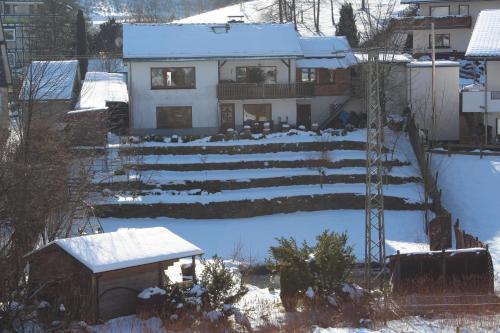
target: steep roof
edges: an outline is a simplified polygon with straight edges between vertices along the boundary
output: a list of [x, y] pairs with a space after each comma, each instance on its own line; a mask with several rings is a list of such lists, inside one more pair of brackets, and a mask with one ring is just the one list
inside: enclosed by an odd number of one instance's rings
[[97, 273], [126, 268], [163, 261], [204, 254], [202, 250], [164, 227], [156, 227], [154, 228], [126, 229], [120, 229], [117, 231], [55, 240], [44, 247], [27, 255], [29, 256], [55, 244], [90, 269], [93, 273]]
[[73, 96], [73, 89], [75, 81], [78, 77], [78, 60], [68, 60], [66, 61], [33, 61], [26, 70], [24, 79], [19, 98], [23, 100], [47, 101], [48, 100], [70, 100]]
[[357, 64], [357, 60], [353, 53], [347, 40], [344, 36], [334, 36], [330, 37], [300, 37], [299, 40], [305, 59], [301, 59], [297, 60], [297, 67], [302, 68], [327, 68], [331, 69], [342, 68], [346, 68], [351, 66]]
[[484, 10], [479, 13], [471, 38], [465, 55], [471, 57], [500, 57], [500, 9], [495, 10]]
[[123, 59], [156, 59], [203, 58], [275, 57], [291, 57], [300, 56], [302, 53], [293, 24], [258, 24], [231, 23], [227, 24], [124, 24], [123, 29]]
[[106, 107], [106, 102], [128, 102], [128, 93], [126, 79], [126, 75], [118, 73], [94, 72], [87, 72], [84, 82], [82, 86], [78, 102], [77, 101], [76, 109], [102, 109]]

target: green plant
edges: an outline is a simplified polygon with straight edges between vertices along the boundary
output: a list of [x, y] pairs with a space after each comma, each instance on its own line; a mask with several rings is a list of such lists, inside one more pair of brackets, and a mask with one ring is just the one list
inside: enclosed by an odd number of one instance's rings
[[248, 291], [248, 290], [241, 279], [237, 274], [225, 267], [223, 260], [219, 256], [214, 256], [211, 261], [204, 261], [203, 263], [205, 267], [201, 275], [200, 282], [201, 286], [205, 289], [202, 297], [203, 301], [203, 305], [206, 310], [223, 310], [224, 304], [232, 304], [238, 302]]

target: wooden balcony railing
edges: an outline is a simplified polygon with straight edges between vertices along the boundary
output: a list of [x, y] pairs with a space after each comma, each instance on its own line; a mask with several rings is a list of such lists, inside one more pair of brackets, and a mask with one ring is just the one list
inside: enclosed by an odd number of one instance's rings
[[314, 94], [314, 84], [310, 83], [288, 83], [266, 84], [238, 83], [219, 83], [217, 89], [217, 95], [220, 100], [256, 99], [268, 99], [291, 98], [313, 96]]
[[472, 24], [472, 20], [471, 16], [452, 16], [436, 17], [426, 16], [404, 17], [391, 19], [391, 29], [396, 30], [402, 31], [407, 30], [423, 30], [431, 28], [431, 23], [435, 23], [435, 29], [471, 28]]

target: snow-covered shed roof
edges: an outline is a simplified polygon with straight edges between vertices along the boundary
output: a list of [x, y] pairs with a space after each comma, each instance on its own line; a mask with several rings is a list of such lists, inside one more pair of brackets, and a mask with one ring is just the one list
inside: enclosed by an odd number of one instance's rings
[[[435, 66], [438, 67], [460, 67], [460, 63], [456, 61], [442, 60], [436, 60], [435, 62]], [[432, 61], [413, 61], [407, 64], [407, 66], [411, 68], [422, 67], [432, 67]]]
[[333, 36], [331, 37], [300, 37], [299, 40], [305, 59], [301, 59], [297, 60], [297, 67], [302, 68], [327, 68], [331, 69], [342, 68], [347, 68], [358, 63], [351, 49], [347, 39], [342, 36]]
[[500, 9], [494, 10], [482, 10], [479, 14], [465, 55], [471, 57], [500, 57]]
[[293, 24], [261, 24], [229, 23], [227, 24], [124, 24], [123, 29], [123, 59], [172, 59], [222, 58], [255, 57], [294, 57], [303, 55]]
[[106, 102], [121, 102], [128, 103], [128, 95], [126, 79], [126, 75], [119, 73], [93, 72], [87, 72], [80, 93], [79, 99], [76, 106], [76, 110], [83, 109], [102, 109], [106, 107]]
[[43, 249], [55, 244], [90, 269], [93, 273], [97, 273], [126, 268], [163, 261], [204, 254], [202, 250], [164, 227], [155, 227], [153, 228], [123, 229], [113, 232], [103, 233], [55, 240], [35, 252], [43, 251]]
[[67, 60], [65, 61], [33, 61], [28, 67], [25, 73], [23, 84], [19, 96], [20, 100], [33, 100], [37, 101], [60, 100], [70, 100], [73, 96], [73, 90], [75, 82], [78, 78], [78, 60]]

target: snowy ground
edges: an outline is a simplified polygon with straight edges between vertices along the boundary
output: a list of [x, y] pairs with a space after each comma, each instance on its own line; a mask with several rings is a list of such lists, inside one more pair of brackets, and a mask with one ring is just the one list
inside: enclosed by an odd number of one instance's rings
[[[432, 157], [433, 171], [439, 171], [438, 181], [443, 197], [443, 204], [451, 213], [454, 220], [459, 218], [461, 227], [467, 232], [473, 234], [481, 240], [489, 244], [489, 248], [492, 255], [497, 277], [500, 270], [500, 217], [498, 209], [500, 194], [500, 156], [488, 156], [481, 159], [479, 156], [463, 155], [458, 154], [449, 156], [435, 153]], [[497, 278], [497, 288], [500, 287]]]
[[[207, 258], [217, 254], [225, 258], [231, 258], [236, 250], [240, 251], [243, 259], [262, 262], [268, 255], [269, 246], [276, 245], [276, 237], [294, 237], [299, 241], [314, 242], [315, 237], [326, 229], [339, 232], [346, 231], [349, 237], [349, 242], [354, 248], [355, 255], [361, 260], [364, 256], [364, 210], [332, 210], [331, 211], [303, 212], [246, 218], [217, 220], [196, 220], [167, 218], [145, 219], [125, 219], [111, 218], [99, 219], [105, 232], [112, 231], [122, 228], [137, 228], [159, 226], [163, 226], [203, 249]], [[388, 255], [399, 249], [404, 252], [428, 249], [427, 240], [423, 227], [424, 223], [423, 211], [386, 211], [385, 217], [387, 248]]]

